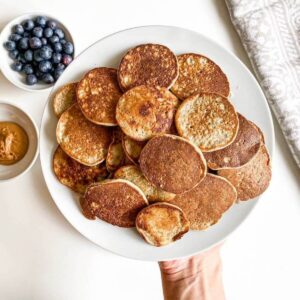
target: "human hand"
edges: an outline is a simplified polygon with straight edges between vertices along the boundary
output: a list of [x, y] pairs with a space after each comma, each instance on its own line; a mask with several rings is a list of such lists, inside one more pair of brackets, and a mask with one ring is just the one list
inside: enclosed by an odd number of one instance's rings
[[162, 282], [165, 300], [223, 300], [225, 299], [222, 281], [222, 265], [220, 255], [220, 249], [221, 245], [219, 245], [203, 253], [198, 254], [192, 257], [183, 259], [163, 262], [159, 263], [162, 278]]

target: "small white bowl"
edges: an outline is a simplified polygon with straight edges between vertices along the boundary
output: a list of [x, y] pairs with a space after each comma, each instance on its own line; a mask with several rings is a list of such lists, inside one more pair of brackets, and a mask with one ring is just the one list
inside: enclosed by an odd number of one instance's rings
[[65, 25], [61, 22], [52, 16], [41, 12], [42, 13], [30, 13], [22, 15], [14, 19], [7, 24], [1, 32], [0, 37], [0, 68], [5, 77], [12, 83], [16, 86], [24, 90], [29, 91], [39, 91], [46, 90], [52, 88], [54, 84], [46, 84], [39, 81], [37, 84], [30, 86], [25, 83], [25, 78], [24, 74], [14, 71], [11, 67], [13, 60], [9, 57], [8, 52], [4, 47], [4, 43], [8, 40], [9, 36], [12, 32], [13, 25], [19, 24], [28, 19], [33, 19], [38, 16], [44, 16], [49, 19], [54, 20], [60, 28], [64, 31], [66, 39], [71, 42], [74, 46], [74, 50], [73, 57], [75, 57], [75, 47], [73, 38], [71, 34]]
[[28, 136], [29, 140], [29, 147], [27, 152], [23, 158], [18, 162], [12, 165], [0, 165], [0, 183], [16, 178], [27, 172], [33, 165], [36, 160], [39, 151], [38, 142], [38, 138], [39, 136], [37, 127], [34, 121], [29, 115], [19, 108], [11, 104], [0, 102], [0, 121], [7, 121], [14, 122], [20, 125], [26, 132]]

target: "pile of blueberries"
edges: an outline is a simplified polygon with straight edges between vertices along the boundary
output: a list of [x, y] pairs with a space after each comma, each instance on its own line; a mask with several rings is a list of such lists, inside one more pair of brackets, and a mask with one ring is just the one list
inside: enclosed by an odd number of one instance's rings
[[30, 85], [34, 85], [40, 80], [47, 84], [51, 84], [55, 82], [63, 72], [66, 67], [73, 61], [74, 48], [73, 44], [65, 39], [65, 34], [63, 30], [57, 26], [56, 22], [43, 16], [39, 16], [34, 19], [28, 19], [23, 22], [14, 26], [8, 41], [4, 43], [4, 47], [9, 51], [9, 55], [14, 61], [11, 67], [15, 71], [24, 73], [26, 77], [26, 84]]

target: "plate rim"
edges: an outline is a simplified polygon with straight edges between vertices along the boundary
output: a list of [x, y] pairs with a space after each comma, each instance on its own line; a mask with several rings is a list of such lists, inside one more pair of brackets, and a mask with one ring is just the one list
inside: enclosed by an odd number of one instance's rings
[[[180, 30], [184, 30], [197, 35], [204, 39], [208, 40], [211, 44], [215, 45], [226, 52], [238, 62], [247, 74], [251, 77], [264, 101], [266, 105], [267, 118], [271, 128], [271, 133], [269, 137], [270, 145], [271, 146], [268, 150], [272, 162], [275, 148], [275, 138], [274, 125], [271, 110], [265, 95], [258, 81], [254, 75], [238, 56], [218, 42], [202, 33], [189, 29], [177, 26], [167, 25], [144, 25], [142, 26], [136, 26], [120, 30], [107, 35], [99, 39], [87, 47], [75, 57], [71, 64], [79, 57], [97, 44], [115, 35], [122, 33], [122, 32], [145, 28], [160, 28]], [[45, 170], [46, 166], [43, 164], [42, 157], [42, 153], [40, 153], [40, 159], [43, 176], [48, 190], [53, 200], [59, 211], [70, 224], [83, 236], [92, 243], [106, 251], [125, 258], [142, 261], [157, 261], [156, 259], [150, 258], [143, 258], [130, 256], [113, 250], [98, 244], [98, 243], [87, 236], [68, 218], [61, 210], [54, 198], [48, 184], [48, 180], [45, 175]], [[246, 217], [230, 232], [223, 237], [223, 238], [209, 246], [202, 249], [186, 255], [178, 256], [175, 258], [169, 258], [163, 260], [168, 261], [176, 259], [183, 259], [206, 251], [215, 246], [220, 244], [229, 237], [239, 228], [240, 228], [253, 212], [257, 206], [264, 194], [261, 194], [255, 201], [251, 209], [247, 213]], [[46, 102], [44, 106], [43, 112], [40, 125], [40, 132], [43, 132], [43, 122], [53, 91], [60, 85], [61, 77], [54, 85], [53, 85]], [[42, 141], [43, 137], [41, 136], [39, 140], [39, 148]]]

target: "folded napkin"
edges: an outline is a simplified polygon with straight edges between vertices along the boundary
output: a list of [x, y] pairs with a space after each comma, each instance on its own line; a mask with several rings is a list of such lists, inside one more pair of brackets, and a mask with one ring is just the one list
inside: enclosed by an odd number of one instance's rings
[[226, 0], [232, 21], [238, 33], [247, 52], [265, 95], [276, 116], [298, 166], [300, 167], [300, 0]]

